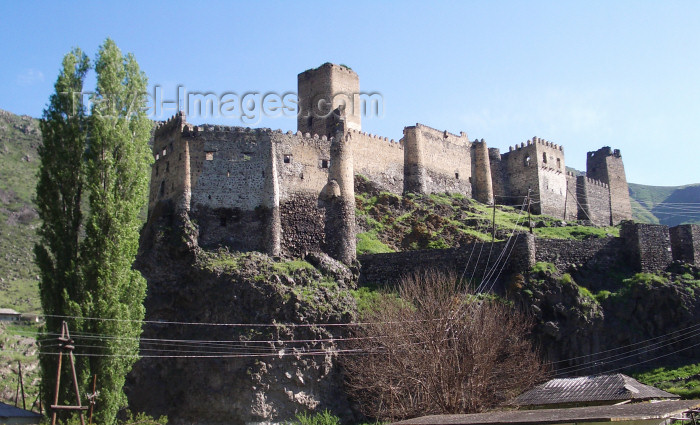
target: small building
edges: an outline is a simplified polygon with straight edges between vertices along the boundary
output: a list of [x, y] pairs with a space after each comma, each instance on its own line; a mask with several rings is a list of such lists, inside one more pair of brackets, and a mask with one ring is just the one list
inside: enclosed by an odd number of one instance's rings
[[13, 406], [0, 402], [0, 424], [7, 425], [39, 424], [42, 417], [40, 414]]
[[516, 397], [510, 404], [518, 407], [528, 409], [555, 408], [612, 405], [625, 403], [655, 400], [679, 399], [679, 396], [641, 383], [625, 374], [611, 374], [557, 379], [553, 379], [530, 390]]
[[632, 403], [622, 405], [606, 406], [594, 406], [573, 408], [499, 411], [473, 414], [431, 415], [397, 422], [392, 425], [493, 425], [498, 424], [521, 425], [556, 424], [569, 425], [579, 424], [594, 425], [604, 425], [613, 422], [618, 424], [637, 425], [658, 425], [668, 423], [674, 420], [697, 421], [699, 416], [700, 400], [668, 400], [660, 402]]
[[21, 313], [9, 308], [0, 308], [0, 321], [19, 321], [21, 316]]

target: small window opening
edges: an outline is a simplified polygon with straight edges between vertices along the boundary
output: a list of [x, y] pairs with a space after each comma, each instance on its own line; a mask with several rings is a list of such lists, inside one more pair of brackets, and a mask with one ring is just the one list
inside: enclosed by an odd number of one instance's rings
[[313, 122], [313, 117], [309, 116], [311, 117], [308, 117], [308, 119], [307, 126], [308, 124], [309, 130], [312, 126]]
[[157, 177], [159, 174], [159, 167], [160, 166], [156, 165], [155, 174]]
[[455, 174], [455, 179], [459, 180], [459, 174], [457, 171]]
[[556, 163], [557, 161], [557, 168], [560, 169], [561, 169], [561, 162], [560, 158], [557, 158]]
[[323, 169], [329, 168], [329, 161], [325, 159], [322, 159], [321, 162], [321, 168], [325, 168]]
[[159, 154], [156, 154], [155, 157], [156, 160], [159, 160], [160, 156]]
[[530, 161], [531, 159], [529, 155], [525, 157], [524, 164], [526, 167], [530, 166]]
[[169, 172], [169, 162], [166, 162], [166, 167], [165, 171], [168, 172]]
[[227, 175], [226, 173], [227, 177], [230, 177], [230, 171], [227, 171]]
[[547, 157], [546, 153], [543, 153], [543, 163], [546, 164], [547, 162]]
[[211, 200], [211, 195], [208, 195], [208, 199]]
[[283, 160], [285, 164], [287, 164], [291, 163], [291, 155], [284, 155], [284, 159]]
[[205, 154], [205, 158], [208, 162], [209, 161], [213, 160], [213, 152], [206, 152]]
[[160, 185], [159, 192], [159, 197], [162, 197], [164, 195], [165, 191], [165, 181], [162, 181]]
[[179, 153], [179, 160], [182, 160], [182, 153]]
[[165, 149], [162, 150], [162, 155], [165, 156], [167, 155], [167, 150]]

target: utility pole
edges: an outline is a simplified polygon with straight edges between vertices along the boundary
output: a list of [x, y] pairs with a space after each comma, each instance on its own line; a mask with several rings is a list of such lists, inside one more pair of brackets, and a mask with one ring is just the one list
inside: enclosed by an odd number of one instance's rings
[[566, 221], [567, 207], [569, 191], [568, 184], [568, 180], [566, 180], [566, 189], [565, 196], [564, 211], [563, 220]]
[[[64, 321], [62, 325], [61, 335], [58, 339], [59, 352], [54, 403], [49, 407], [52, 411], [52, 418], [51, 425], [56, 425], [57, 414], [58, 410], [78, 411], [80, 416], [81, 425], [85, 425], [83, 411], [88, 409], [87, 405], [82, 407], [81, 403], [74, 361], [73, 350], [74, 348], [73, 341], [70, 337], [67, 323]], [[60, 384], [61, 369], [64, 352], [67, 352], [70, 362], [72, 373], [73, 387], [78, 405], [58, 405]]]
[[533, 231], [533, 230], [531, 218], [531, 213], [530, 209], [531, 203], [531, 199], [530, 195], [532, 189], [528, 188], [527, 201], [528, 222], [528, 224], [529, 230], [532, 235]]
[[21, 361], [19, 360], [17, 361], [18, 365], [18, 381], [16, 394], [15, 401], [15, 407], [17, 407], [19, 400], [20, 388], [21, 390], [22, 399], [23, 405], [23, 409], [26, 410], [25, 392], [24, 389], [22, 372], [22, 368]]
[[495, 198], [494, 196], [493, 206], [492, 225], [492, 244], [495, 240], [495, 238], [496, 222], [495, 224], [496, 208]]

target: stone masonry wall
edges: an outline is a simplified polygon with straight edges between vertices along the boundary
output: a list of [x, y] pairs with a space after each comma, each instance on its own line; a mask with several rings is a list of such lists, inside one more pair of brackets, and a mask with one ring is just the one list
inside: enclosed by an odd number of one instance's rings
[[577, 178], [575, 174], [570, 172], [566, 172], [566, 181], [567, 193], [565, 194], [566, 204], [565, 206], [566, 212], [564, 219], [567, 221], [573, 221], [578, 220], [579, 205], [580, 201], [577, 194]]
[[[443, 272], [453, 272], [469, 281], [474, 274], [476, 285], [490, 269], [496, 270], [491, 275], [494, 280], [498, 277], [498, 272], [502, 269], [501, 274], [524, 270], [534, 264], [535, 256], [535, 242], [531, 234], [519, 234], [511, 243], [501, 242], [494, 243], [492, 248], [490, 243], [477, 243], [465, 245], [458, 248], [439, 250], [423, 250], [381, 254], [364, 255], [357, 257], [361, 264], [360, 283], [365, 284], [379, 284], [384, 285], [397, 283], [402, 277], [428, 270], [435, 270]], [[504, 250], [506, 250], [500, 261], [496, 261]], [[486, 260], [490, 251], [490, 260], [487, 265]], [[480, 251], [482, 256], [476, 256]]]
[[[529, 141], [528, 144], [523, 143], [509, 148], [509, 152], [502, 153], [502, 159], [503, 179], [506, 190], [506, 194], [505, 203], [513, 205], [522, 205], [530, 188], [533, 196], [537, 195], [539, 186], [538, 170], [536, 156], [536, 146]], [[532, 211], [539, 214], [539, 204], [534, 204]]]
[[482, 203], [487, 204], [492, 204], [494, 200], [493, 186], [489, 154], [489, 150], [485, 141], [482, 139], [479, 141], [475, 140], [471, 145], [471, 161], [472, 159], [471, 170], [472, 174], [470, 179], [473, 198]]
[[309, 134], [272, 132], [270, 139], [274, 142], [276, 167], [279, 177], [280, 202], [283, 202], [297, 194], [304, 194], [308, 196], [318, 196], [328, 180], [328, 172], [330, 165], [330, 140], [326, 136], [310, 135]]
[[504, 204], [506, 200], [507, 192], [504, 181], [504, 171], [500, 151], [498, 148], [488, 148], [489, 156], [489, 161], [491, 172], [492, 186], [495, 202], [498, 204]]
[[419, 193], [438, 193], [442, 192], [461, 193], [467, 196], [471, 196], [471, 181], [472, 174], [470, 152], [470, 143], [465, 132], [458, 136], [445, 131], [439, 131], [417, 123], [415, 127], [405, 127], [403, 142], [405, 156], [404, 161], [404, 191]]
[[346, 124], [348, 129], [361, 131], [361, 117], [359, 101], [359, 77], [355, 72], [344, 66], [326, 63], [317, 68], [308, 70], [298, 75], [298, 85], [299, 107], [302, 112], [298, 114], [297, 123], [297, 129], [304, 133], [324, 135], [331, 138], [333, 131], [333, 124], [338, 117], [334, 117], [333, 111], [342, 105], [344, 109]]
[[636, 223], [629, 221], [624, 221], [621, 228], [620, 235], [624, 242], [625, 250], [625, 254], [630, 265], [640, 271], [647, 272], [663, 270], [672, 262], [672, 256], [669, 230], [667, 226], [659, 225]]
[[564, 207], [566, 200], [566, 180], [564, 156], [563, 148], [559, 145], [553, 143], [533, 136], [533, 145], [535, 145], [538, 169], [539, 191], [540, 213], [553, 216], [564, 219]]
[[680, 225], [670, 228], [670, 236], [673, 260], [680, 261], [700, 266], [700, 226], [689, 224]]
[[623, 220], [627, 220], [632, 218], [631, 206], [629, 196], [629, 191], [623, 162], [619, 150], [613, 150], [609, 147], [604, 147], [594, 152], [588, 152], [587, 161], [587, 176], [591, 178], [602, 182], [608, 184], [611, 198], [610, 202], [611, 206], [612, 223], [616, 225]]
[[186, 125], [183, 115], [179, 114], [159, 126], [154, 133], [154, 141], [153, 150], [154, 162], [152, 166], [149, 193], [149, 211], [153, 210], [157, 201], [173, 200], [177, 204], [177, 198], [182, 196], [187, 189], [185, 185], [185, 177], [188, 173], [187, 166], [188, 157], [186, 147], [181, 134], [183, 126]]
[[574, 265], [582, 265], [586, 267], [595, 267], [603, 269], [613, 269], [617, 263], [623, 261], [621, 254], [623, 246], [623, 239], [612, 237], [606, 238], [597, 238], [585, 240], [568, 240], [546, 239], [537, 238], [535, 242], [536, 250], [535, 258], [539, 262], [549, 262], [555, 264], [560, 271], [566, 271], [569, 266]]
[[583, 220], [590, 220], [593, 224], [603, 226], [611, 225], [610, 194], [608, 185], [585, 176], [578, 176], [577, 181], [577, 192], [580, 208], [578, 219]]
[[386, 191], [398, 194], [403, 193], [404, 179], [404, 148], [402, 144], [385, 138], [351, 130], [349, 134], [354, 160], [355, 174], [363, 175]]

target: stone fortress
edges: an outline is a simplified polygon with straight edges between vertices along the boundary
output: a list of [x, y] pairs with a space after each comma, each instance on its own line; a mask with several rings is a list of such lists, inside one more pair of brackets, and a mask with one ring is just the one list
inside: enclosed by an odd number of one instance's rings
[[277, 130], [188, 124], [182, 111], [158, 126], [153, 135], [154, 161], [150, 183], [149, 216], [155, 211], [185, 212], [197, 223], [199, 244], [206, 247], [224, 246], [243, 251], [257, 250], [276, 256], [299, 256], [307, 252], [325, 252], [347, 264], [355, 259], [354, 179], [356, 175], [363, 175], [383, 190], [394, 193], [460, 193], [486, 204], [524, 205], [527, 199], [532, 200], [531, 211], [536, 214], [547, 214], [567, 220], [586, 220], [595, 225], [614, 225], [631, 218], [631, 208], [621, 152], [607, 147], [588, 153], [586, 176], [577, 176], [566, 171], [563, 146], [535, 137], [504, 152], [488, 147], [483, 139], [471, 141], [464, 132], [457, 135], [418, 124], [404, 128], [402, 140], [396, 141], [362, 132], [359, 102], [359, 76], [346, 66], [327, 63], [298, 75], [299, 112], [296, 133]]

